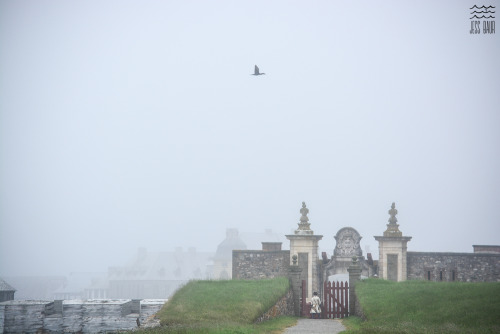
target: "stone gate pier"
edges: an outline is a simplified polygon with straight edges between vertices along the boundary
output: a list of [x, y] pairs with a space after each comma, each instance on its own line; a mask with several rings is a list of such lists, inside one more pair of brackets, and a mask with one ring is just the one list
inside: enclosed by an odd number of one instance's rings
[[302, 202], [302, 208], [300, 209], [301, 217], [298, 226], [293, 235], [286, 235], [286, 237], [290, 242], [290, 256], [289, 263], [292, 264], [294, 255], [298, 260], [298, 265], [302, 270], [302, 274], [301, 279], [306, 281], [306, 285], [307, 289], [306, 298], [312, 298], [313, 292], [320, 291], [320, 286], [321, 286], [318, 263], [319, 262], [318, 249], [318, 242], [322, 239], [323, 235], [315, 235], [313, 230], [311, 230], [308, 216], [309, 210], [306, 206], [305, 202]]
[[393, 201], [391, 208], [388, 212], [390, 216], [386, 231], [383, 234], [383, 236], [375, 236], [375, 238], [379, 243], [379, 277], [385, 279], [396, 281], [405, 281], [407, 278], [407, 244], [411, 239], [413, 237], [404, 236], [399, 229], [396, 216], [398, 212], [395, 207], [395, 203]]

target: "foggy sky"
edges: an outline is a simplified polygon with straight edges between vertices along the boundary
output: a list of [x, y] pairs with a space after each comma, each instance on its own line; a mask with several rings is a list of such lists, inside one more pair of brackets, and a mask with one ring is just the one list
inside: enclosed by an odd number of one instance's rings
[[[472, 244], [500, 244], [500, 65], [500, 35], [469, 35], [471, 1], [415, 1], [411, 4], [392, 1], [88, 1], [0, 1], [0, 7], [0, 276], [62, 274], [72, 271], [105, 271], [108, 265], [119, 265], [129, 260], [138, 247], [168, 251], [180, 246], [213, 252], [225, 236], [225, 228], [237, 228], [242, 232], [260, 232], [267, 228], [287, 235], [298, 225], [302, 200], [307, 203], [312, 230], [324, 236], [319, 248], [332, 253], [335, 232], [349, 225], [360, 231], [363, 254], [367, 248], [378, 258], [377, 242], [372, 238], [385, 230], [391, 203], [395, 201], [402, 233], [412, 237], [407, 250], [472, 252]], [[255, 63], [266, 76], [251, 76]], [[499, 0], [487, 3], [500, 8]]]

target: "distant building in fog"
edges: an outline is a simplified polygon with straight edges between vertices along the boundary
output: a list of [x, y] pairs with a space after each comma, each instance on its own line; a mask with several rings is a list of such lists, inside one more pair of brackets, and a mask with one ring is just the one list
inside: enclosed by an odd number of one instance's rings
[[16, 288], [15, 300], [49, 300], [54, 298], [53, 293], [67, 284], [67, 278], [63, 276], [13, 276], [4, 278]]
[[260, 247], [262, 246], [262, 242], [281, 242], [285, 239], [283, 236], [276, 233], [269, 229], [266, 229], [264, 233], [252, 232], [244, 232], [240, 234], [237, 229], [231, 228], [226, 229], [226, 238], [219, 244], [213, 261], [212, 278], [215, 279], [232, 279], [232, 257], [233, 250], [245, 250], [249, 248]]
[[107, 273], [72, 272], [67, 278], [67, 279], [63, 285], [53, 292], [53, 299], [56, 300], [83, 299], [102, 299], [106, 298], [107, 283], [103, 286], [100, 287], [104, 289], [101, 293], [94, 293], [93, 289], [96, 281], [106, 281], [105, 277]]
[[16, 290], [1, 278], [0, 279], [0, 302], [14, 300], [14, 295]]
[[109, 282], [107, 278], [107, 277], [92, 277], [91, 282], [90, 286], [89, 286], [84, 289], [84, 293], [85, 299], [108, 299]]
[[216, 253], [214, 258], [212, 278], [217, 279], [231, 279], [232, 275], [232, 250], [246, 250], [247, 248], [246, 244], [242, 241], [238, 234], [238, 229], [226, 229], [226, 238], [218, 245]]
[[207, 268], [214, 253], [197, 252], [195, 248], [190, 248], [186, 251], [179, 247], [173, 252], [149, 252], [144, 248], [139, 249], [136, 257], [124, 266], [116, 267], [110, 267], [108, 273], [108, 278], [109, 288], [107, 292], [109, 298], [125, 298], [136, 299], [159, 298], [167, 298], [172, 295], [174, 291], [182, 285], [193, 279], [205, 279], [210, 277]]

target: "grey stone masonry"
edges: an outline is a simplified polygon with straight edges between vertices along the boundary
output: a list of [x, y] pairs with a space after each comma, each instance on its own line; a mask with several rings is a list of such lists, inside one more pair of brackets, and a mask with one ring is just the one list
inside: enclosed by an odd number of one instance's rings
[[351, 264], [347, 270], [349, 273], [349, 315], [356, 315], [356, 302], [357, 302], [355, 294], [355, 288], [356, 282], [360, 280], [361, 276], [362, 269], [358, 261], [356, 256], [353, 256]]
[[255, 321], [257, 323], [265, 321], [281, 316], [294, 316], [294, 308], [293, 293], [291, 289], [290, 289], [285, 296], [284, 296], [272, 307]]
[[419, 279], [435, 281], [452, 281], [475, 282], [496, 282], [500, 281], [500, 254], [476, 253], [429, 252], [407, 252], [408, 274], [408, 279]]
[[160, 310], [167, 300], [86, 300], [28, 301], [17, 300], [0, 303], [0, 333], [103, 333], [135, 329], [150, 316]]
[[292, 264], [289, 268], [289, 278], [293, 293], [294, 309], [294, 315], [298, 317], [300, 314], [301, 306], [300, 308], [301, 294], [301, 277], [302, 269], [297, 264], [297, 256], [292, 256]]
[[290, 251], [286, 250], [274, 251], [252, 250], [233, 250], [233, 255], [232, 259], [233, 263], [232, 270], [232, 279], [264, 279], [280, 277], [288, 277], [288, 272], [290, 255]]
[[282, 245], [282, 243], [280, 242], [261, 242], [262, 244], [262, 250], [265, 251], [281, 251]]

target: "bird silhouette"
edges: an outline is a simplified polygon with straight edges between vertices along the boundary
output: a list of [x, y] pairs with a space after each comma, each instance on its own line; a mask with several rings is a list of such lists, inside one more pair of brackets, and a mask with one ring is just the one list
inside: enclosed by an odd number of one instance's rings
[[254, 73], [250, 75], [253, 75], [257, 76], [260, 75], [265, 75], [265, 73], [260, 73], [259, 69], [257, 65], [255, 65], [254, 72]]

